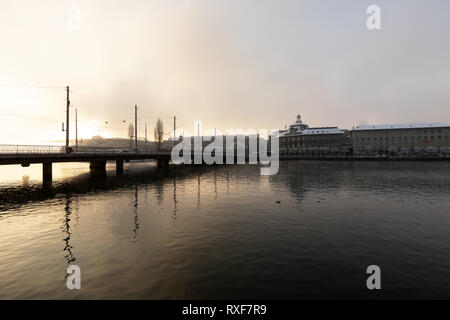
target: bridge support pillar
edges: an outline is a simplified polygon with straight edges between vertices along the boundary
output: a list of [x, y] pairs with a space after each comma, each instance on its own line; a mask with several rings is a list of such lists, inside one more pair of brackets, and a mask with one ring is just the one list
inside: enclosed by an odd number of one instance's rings
[[106, 161], [91, 161], [90, 164], [90, 172], [93, 173], [106, 173]]
[[169, 166], [169, 160], [159, 159], [158, 158], [157, 163], [158, 168], [165, 168]]
[[122, 174], [124, 171], [124, 161], [122, 160], [116, 160], [116, 173], [118, 174]]
[[43, 184], [46, 185], [50, 185], [52, 182], [52, 163], [50, 162], [44, 162], [43, 165]]

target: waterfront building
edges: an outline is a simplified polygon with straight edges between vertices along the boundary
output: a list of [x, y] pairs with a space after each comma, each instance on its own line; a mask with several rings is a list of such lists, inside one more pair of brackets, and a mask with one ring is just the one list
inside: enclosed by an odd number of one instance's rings
[[394, 157], [422, 157], [426, 156], [435, 157], [445, 157], [450, 156], [450, 146], [449, 142], [450, 128], [450, 124], [436, 123], [416, 123], [412, 124], [384, 125], [364, 125], [354, 127], [352, 131], [353, 149], [354, 156], [361, 157], [385, 156]]
[[307, 124], [303, 123], [300, 115], [298, 115], [295, 123], [290, 125], [288, 129], [280, 131], [279, 136], [280, 157], [342, 157], [350, 155], [352, 146], [350, 131], [341, 129], [337, 127], [309, 127]]

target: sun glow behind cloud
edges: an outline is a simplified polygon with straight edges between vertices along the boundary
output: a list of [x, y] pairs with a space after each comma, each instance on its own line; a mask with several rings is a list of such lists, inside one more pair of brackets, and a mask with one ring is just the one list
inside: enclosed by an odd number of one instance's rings
[[31, 84], [24, 86], [17, 86], [10, 83], [6, 85], [0, 86], [0, 119], [2, 143], [27, 144], [31, 144], [42, 143], [44, 138], [51, 139], [59, 139], [64, 137], [61, 131], [61, 124], [64, 120], [65, 115], [62, 108], [58, 110], [53, 107], [59, 105], [61, 108], [64, 104], [64, 93], [63, 88], [41, 88], [35, 87]]
[[[133, 122], [135, 103], [139, 106], [139, 116], [146, 119], [150, 139], [157, 117], [161, 117], [169, 133], [174, 114], [180, 127], [191, 128], [195, 120], [202, 120], [205, 128], [218, 128], [223, 132], [230, 128], [281, 128], [295, 120], [296, 113], [301, 113], [308, 124], [349, 128], [362, 122], [375, 123], [450, 120], [450, 93], [446, 88], [450, 80], [449, 67], [450, 45], [442, 40], [450, 27], [450, 3], [435, 1], [422, 2], [413, 0], [378, 1], [383, 11], [383, 29], [377, 33], [367, 31], [365, 22], [367, 5], [360, 1], [320, 1], [212, 0], [186, 1], [182, 0], [152, 1], [136, 0], [131, 2], [79, 0], [72, 1], [46, 0], [36, 2], [20, 0], [1, 0], [1, 34], [0, 83], [71, 86], [71, 139], [75, 139], [74, 124], [74, 107], [78, 109], [80, 122], [78, 135], [84, 138], [94, 135], [126, 137], [127, 125]], [[0, 143], [25, 143], [65, 139], [65, 133], [61, 131], [61, 122], [65, 121], [65, 89], [40, 89], [0, 87], [0, 114], [14, 114], [35, 119], [1, 117]], [[80, 6], [81, 29], [68, 30], [66, 21], [68, 5]], [[113, 119], [126, 120], [126, 125], [103, 125]], [[139, 124], [139, 136], [144, 137], [142, 120]], [[88, 123], [92, 118], [97, 120], [97, 126]]]

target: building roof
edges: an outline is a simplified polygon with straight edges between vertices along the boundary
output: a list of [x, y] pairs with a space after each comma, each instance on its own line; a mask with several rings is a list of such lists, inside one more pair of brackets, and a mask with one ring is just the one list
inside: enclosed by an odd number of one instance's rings
[[342, 130], [336, 127], [326, 127], [322, 128], [310, 128], [299, 131], [294, 132], [296, 133], [291, 133], [287, 131], [284, 131], [279, 133], [279, 137], [290, 136], [290, 135], [294, 136], [301, 135], [309, 135], [340, 134], [345, 133], [345, 130]]
[[279, 136], [280, 137], [295, 135], [316, 135], [325, 134], [323, 135], [330, 134], [341, 134], [347, 132], [344, 130], [342, 130], [337, 127], [323, 127], [309, 128], [307, 124], [303, 123], [301, 119], [301, 115], [299, 114], [295, 123], [290, 125], [288, 130], [280, 131]]
[[398, 129], [422, 128], [433, 128], [446, 127], [450, 127], [450, 125], [449, 124], [439, 123], [411, 123], [407, 124], [398, 124], [376, 125], [364, 125], [352, 127], [354, 131], [373, 130], [377, 130]]
[[320, 134], [341, 134], [345, 132], [345, 131], [340, 129], [336, 127], [325, 127], [321, 128], [309, 128], [305, 130], [302, 130], [301, 134], [303, 135]]

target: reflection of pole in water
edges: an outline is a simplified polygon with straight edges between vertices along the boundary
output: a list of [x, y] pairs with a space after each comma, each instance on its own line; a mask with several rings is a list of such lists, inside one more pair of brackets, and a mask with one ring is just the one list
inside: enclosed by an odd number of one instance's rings
[[145, 207], [149, 207], [148, 204], [148, 193], [149, 187], [148, 189], [148, 184], [145, 184], [144, 188], [145, 200]]
[[136, 185], [135, 188], [135, 192], [134, 211], [135, 214], [134, 219], [134, 224], [133, 235], [134, 233], [133, 239], [133, 243], [135, 243], [137, 238], [139, 228], [138, 211], [138, 185]]
[[156, 197], [158, 205], [162, 205], [162, 204], [164, 200], [164, 185], [162, 181], [160, 180], [156, 183], [155, 187]]
[[214, 184], [215, 198], [215, 202], [217, 202], [217, 171], [218, 170], [214, 169]]
[[200, 207], [200, 174], [198, 177], [198, 185], [197, 200], [197, 209], [201, 208]]
[[76, 198], [75, 205], [75, 226], [77, 226], [79, 222], [79, 200], [80, 199]]
[[226, 173], [227, 188], [227, 194], [229, 194], [229, 174], [228, 169]]
[[71, 219], [70, 217], [72, 213], [71, 204], [72, 202], [70, 198], [67, 198], [66, 205], [64, 209], [65, 213], [62, 228], [65, 235], [65, 239], [64, 237], [63, 240], [65, 244], [64, 251], [66, 252], [64, 256], [68, 263], [69, 264], [70, 264], [76, 260], [75, 256], [74, 256], [72, 251], [73, 247], [70, 244], [71, 233], [70, 230], [70, 223]]
[[29, 181], [30, 183], [30, 180], [29, 175], [23, 175], [22, 178], [22, 185], [24, 188], [28, 188], [30, 185]]
[[176, 189], [176, 175], [174, 175], [173, 180], [173, 200], [174, 204], [173, 215], [172, 217], [174, 221], [177, 219], [177, 206]]

